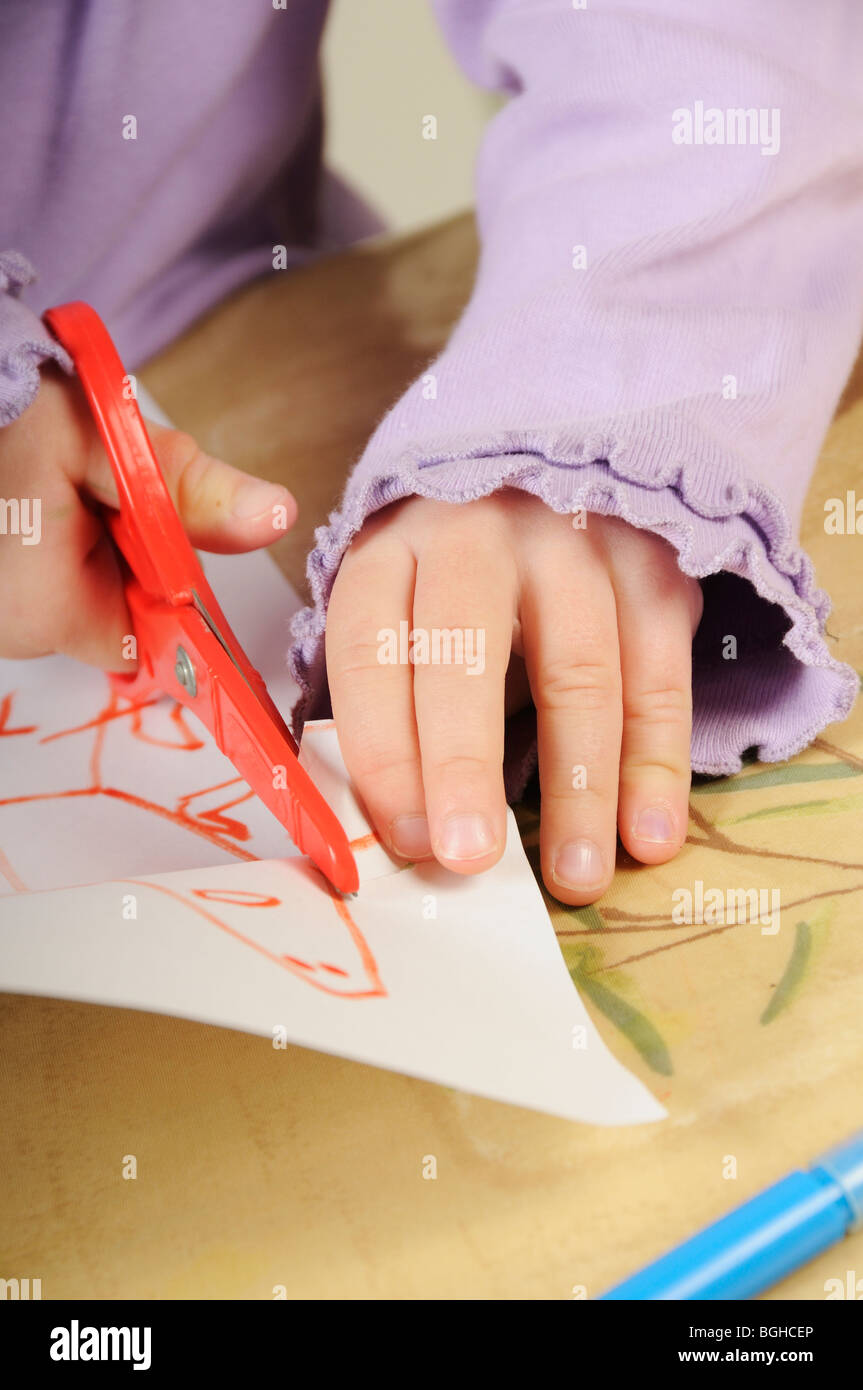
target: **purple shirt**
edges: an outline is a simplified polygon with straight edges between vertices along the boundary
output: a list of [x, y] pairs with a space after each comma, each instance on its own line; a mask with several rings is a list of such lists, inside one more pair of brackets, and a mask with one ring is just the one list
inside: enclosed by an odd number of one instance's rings
[[[296, 721], [327, 708], [322, 634], [327, 600], [343, 551], [370, 511], [411, 492], [459, 502], [507, 485], [528, 489], [557, 509], [611, 513], [667, 537], [686, 572], [705, 579], [705, 617], [694, 644], [693, 767], [730, 773], [753, 745], [767, 761], [789, 757], [850, 707], [859, 684], [853, 670], [833, 660], [822, 635], [829, 605], [794, 537], [817, 452], [855, 355], [863, 321], [863, 12], [857, 0], [699, 0], [589, 0], [582, 11], [567, 0], [437, 0], [435, 7], [457, 57], [474, 80], [512, 95], [487, 132], [476, 177], [482, 258], [475, 294], [448, 347], [377, 428], [308, 564], [314, 604], [296, 619], [292, 666], [305, 690]], [[278, 10], [264, 0], [101, 0], [5, 1], [0, 12], [0, 253], [0, 403], [0, 424], [13, 419], [34, 398], [42, 359], [63, 356], [48, 340], [37, 315], [52, 302], [85, 297], [105, 317], [129, 366], [142, 362], [234, 287], [271, 268], [274, 245], [285, 244], [292, 264], [375, 228], [359, 201], [320, 168], [321, 100], [316, 57], [327, 4], [310, 0]], [[518, 790], [532, 754], [518, 760], [511, 744], [507, 787]], [[722, 656], [726, 634], [737, 637], [737, 660]]]

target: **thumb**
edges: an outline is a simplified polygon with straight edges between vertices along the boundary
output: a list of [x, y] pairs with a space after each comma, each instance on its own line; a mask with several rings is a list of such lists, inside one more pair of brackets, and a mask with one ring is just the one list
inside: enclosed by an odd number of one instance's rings
[[203, 549], [223, 553], [245, 551], [268, 545], [280, 537], [294, 523], [297, 513], [296, 501], [286, 488], [251, 476], [203, 452], [191, 435], [148, 422], [148, 430], [163, 474], [191, 542]]
[[[296, 519], [297, 505], [292, 495], [285, 487], [259, 479], [205, 453], [190, 434], [147, 421], [146, 425], [158, 463], [191, 543], [205, 550], [221, 553], [236, 553], [266, 546], [280, 538]], [[116, 485], [100, 442], [92, 455], [85, 482], [99, 499], [117, 505]]]

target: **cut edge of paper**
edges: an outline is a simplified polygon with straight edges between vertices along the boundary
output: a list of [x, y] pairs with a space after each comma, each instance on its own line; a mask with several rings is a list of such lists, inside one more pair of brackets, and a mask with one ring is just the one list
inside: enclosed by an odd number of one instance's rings
[[[306, 726], [304, 762], [356, 842], [358, 863], [372, 857], [355, 903], [345, 904], [306, 859], [295, 858], [229, 864], [5, 898], [0, 988], [166, 1014], [267, 1037], [286, 1011], [285, 1038], [292, 1043], [507, 1103], [582, 1122], [616, 1126], [665, 1119], [665, 1108], [604, 1043], [569, 975], [539, 888], [526, 859], [511, 810], [504, 857], [482, 876], [461, 879], [434, 863], [398, 866], [369, 835], [368, 822], [348, 783], [331, 720]], [[135, 900], [135, 923], [121, 921], [124, 896]], [[437, 919], [424, 924], [418, 909], [433, 898]], [[303, 941], [317, 966], [298, 958]]]

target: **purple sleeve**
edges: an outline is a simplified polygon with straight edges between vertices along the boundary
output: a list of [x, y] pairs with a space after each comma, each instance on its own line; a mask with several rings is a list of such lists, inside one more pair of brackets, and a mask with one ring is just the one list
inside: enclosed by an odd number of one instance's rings
[[[380, 423], [348, 483], [339, 511], [318, 532], [308, 571], [314, 605], [296, 616], [291, 662], [304, 693], [295, 710], [296, 724], [328, 708], [323, 643], [327, 599], [345, 549], [371, 512], [410, 493], [459, 503], [510, 485], [535, 493], [560, 513], [578, 509], [621, 517], [668, 539], [684, 572], [704, 580], [705, 616], [694, 645], [692, 765], [698, 772], [731, 773], [752, 746], [765, 761], [788, 758], [850, 709], [859, 683], [852, 669], [832, 659], [822, 635], [829, 605], [795, 539], [805, 492], [821, 443], [858, 347], [863, 313], [863, 110], [858, 91], [863, 58], [863, 6], [831, 0], [817, 6], [746, 0], [659, 0], [648, 6], [590, 0], [583, 11], [564, 0], [436, 0], [450, 44], [474, 80], [509, 91], [510, 102], [488, 127], [476, 177], [482, 260], [473, 297], [447, 348]], [[517, 793], [531, 762], [508, 746], [507, 787]], [[724, 660], [724, 636], [737, 638], [737, 660]]]
[[40, 363], [51, 358], [70, 374], [73, 370], [72, 362], [65, 350], [51, 337], [38, 316], [25, 306], [20, 298], [20, 291], [36, 278], [33, 268], [24, 256], [14, 251], [0, 252], [0, 426], [8, 424], [18, 417], [33, 400], [38, 390]]

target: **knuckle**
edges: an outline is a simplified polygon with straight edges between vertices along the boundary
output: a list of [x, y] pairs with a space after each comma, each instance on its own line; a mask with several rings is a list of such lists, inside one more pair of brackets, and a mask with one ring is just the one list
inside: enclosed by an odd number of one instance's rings
[[486, 776], [491, 765], [488, 759], [473, 753], [450, 752], [432, 759], [430, 770], [439, 778], [468, 780]]
[[621, 769], [621, 786], [626, 786], [634, 782], [642, 784], [654, 774], [660, 774], [663, 778], [670, 777], [676, 782], [684, 782], [688, 785], [691, 779], [691, 768], [687, 748], [686, 753], [677, 758], [673, 754], [653, 751], [648, 755], [627, 752], [622, 760]]
[[351, 760], [351, 772], [359, 783], [374, 791], [380, 791], [381, 787], [410, 785], [413, 780], [417, 778], [419, 766], [417, 758], [409, 753], [368, 743], [355, 752]]
[[171, 471], [184, 472], [201, 454], [200, 447], [194, 437], [185, 431], [171, 430], [164, 435], [160, 442], [159, 451], [162, 463]]
[[687, 728], [691, 718], [691, 689], [679, 686], [645, 688], [624, 693], [624, 717], [629, 722], [651, 726], [668, 725], [677, 728]]
[[372, 673], [379, 676], [388, 671], [399, 670], [399, 667], [389, 666], [381, 661], [380, 652], [380, 641], [376, 634], [361, 637], [332, 635], [328, 631], [327, 652], [327, 662], [331, 677], [344, 681], [348, 677], [354, 678]]
[[537, 708], [545, 712], [553, 712], [562, 708], [575, 705], [583, 709], [604, 709], [613, 701], [620, 698], [621, 684], [619, 671], [607, 664], [599, 662], [576, 663], [562, 660], [549, 662], [541, 669], [536, 700]]
[[172, 479], [180, 512], [192, 515], [197, 507], [206, 503], [208, 499], [208, 488], [212, 475], [210, 471], [211, 460], [202, 451], [195, 440], [189, 435], [181, 434], [179, 441], [174, 443], [167, 469], [168, 477]]
[[613, 813], [616, 807], [617, 794], [616, 771], [614, 779], [605, 784], [592, 786], [588, 777], [588, 785], [574, 790], [566, 769], [561, 769], [559, 775], [547, 778], [542, 790], [542, 800], [548, 812], [555, 808], [554, 814], [564, 814], [568, 821], [576, 809], [579, 823], [584, 826], [606, 822], [609, 813]]

